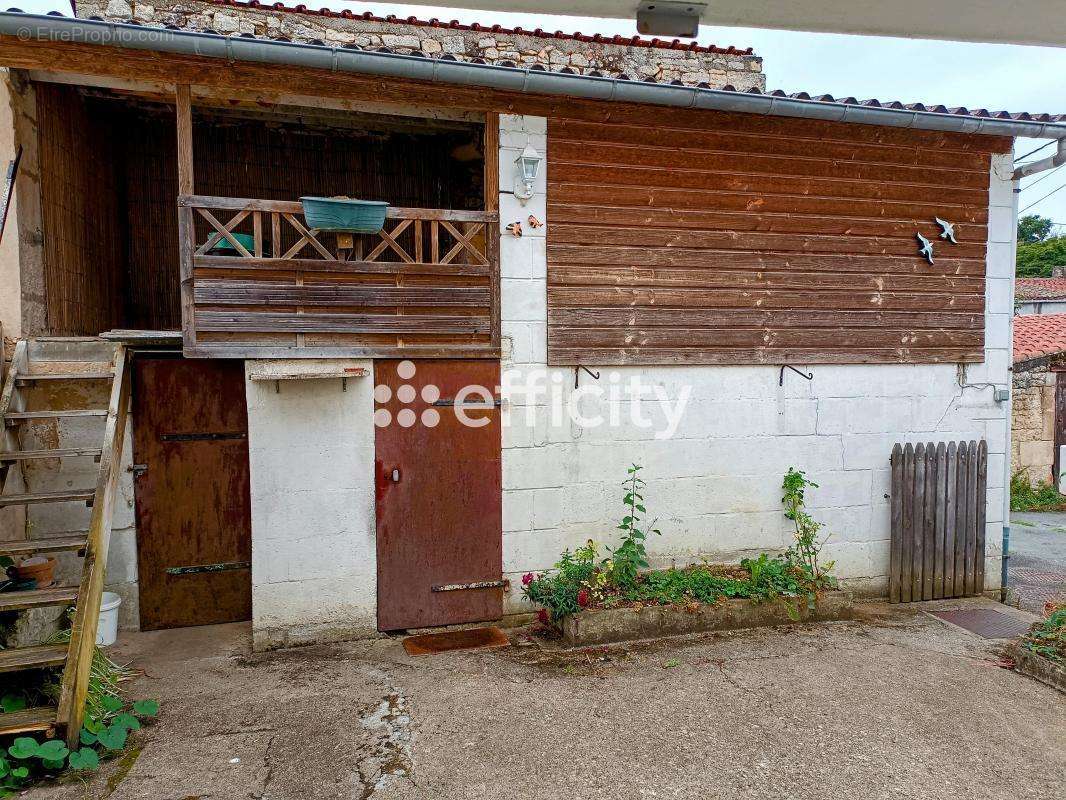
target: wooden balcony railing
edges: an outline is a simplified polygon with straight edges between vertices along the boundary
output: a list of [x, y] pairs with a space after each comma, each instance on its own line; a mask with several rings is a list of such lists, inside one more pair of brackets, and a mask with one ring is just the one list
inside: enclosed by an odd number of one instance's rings
[[379, 233], [346, 235], [310, 229], [303, 218], [301, 203], [185, 195], [178, 198], [182, 292], [183, 334], [188, 355], [252, 358], [362, 356], [491, 357], [499, 355], [499, 300], [498, 215], [494, 212], [389, 207], [384, 228]]

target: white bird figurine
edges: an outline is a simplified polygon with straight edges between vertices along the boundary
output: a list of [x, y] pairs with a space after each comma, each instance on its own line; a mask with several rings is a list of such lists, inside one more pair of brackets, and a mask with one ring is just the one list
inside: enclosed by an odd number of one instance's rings
[[916, 236], [921, 245], [919, 253], [926, 258], [929, 264], [933, 265], [933, 243], [922, 235], [921, 233], [916, 233]]
[[958, 243], [955, 237], [954, 224], [934, 216], [935, 222], [941, 227], [942, 231], [940, 234], [940, 238], [950, 241], [953, 245]]

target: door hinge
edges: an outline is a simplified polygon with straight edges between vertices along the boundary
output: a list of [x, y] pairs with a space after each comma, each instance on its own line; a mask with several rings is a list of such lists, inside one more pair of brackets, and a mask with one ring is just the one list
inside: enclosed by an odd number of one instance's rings
[[224, 562], [212, 564], [174, 567], [166, 568], [165, 573], [172, 575], [183, 575], [229, 571], [247, 569], [251, 569], [251, 563], [248, 561], [240, 561], [238, 562]]

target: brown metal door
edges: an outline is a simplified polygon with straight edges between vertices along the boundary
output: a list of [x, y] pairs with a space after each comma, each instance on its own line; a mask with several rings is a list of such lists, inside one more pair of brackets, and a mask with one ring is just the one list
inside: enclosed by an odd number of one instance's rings
[[243, 362], [152, 357], [133, 360], [133, 440], [141, 628], [145, 630], [246, 620], [251, 618], [251, 540], [247, 419]]
[[[498, 583], [502, 576], [502, 517], [501, 434], [499, 407], [492, 400], [499, 382], [499, 363], [491, 361], [434, 360], [417, 362], [375, 361], [377, 524], [378, 628], [392, 630], [490, 620], [502, 616], [502, 587], [456, 588], [473, 583]], [[480, 427], [464, 425], [451, 403], [468, 386], [486, 387], [489, 396], [471, 395], [464, 404], [464, 413]]]

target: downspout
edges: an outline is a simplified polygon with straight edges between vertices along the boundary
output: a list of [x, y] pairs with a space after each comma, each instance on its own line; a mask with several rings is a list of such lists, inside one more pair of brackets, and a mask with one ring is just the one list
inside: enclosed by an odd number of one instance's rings
[[[1004, 483], [1003, 516], [1001, 556], [1001, 602], [1006, 602], [1007, 598], [1010, 550], [1011, 473], [1012, 425], [1014, 394], [1013, 387], [1013, 368], [1012, 366], [1010, 389], [1005, 422]], [[1014, 222], [1010, 256], [1012, 265], [1017, 263], [1017, 222], [1020, 200], [1020, 169], [1016, 169], [1012, 176], [1012, 218]], [[1010, 285], [1011, 312], [1009, 322], [1009, 342], [1013, 343], [1013, 331], [1015, 288], [1015, 281], [1011, 280]], [[1058, 142], [1058, 156], [1064, 155], [1063, 140]]]

